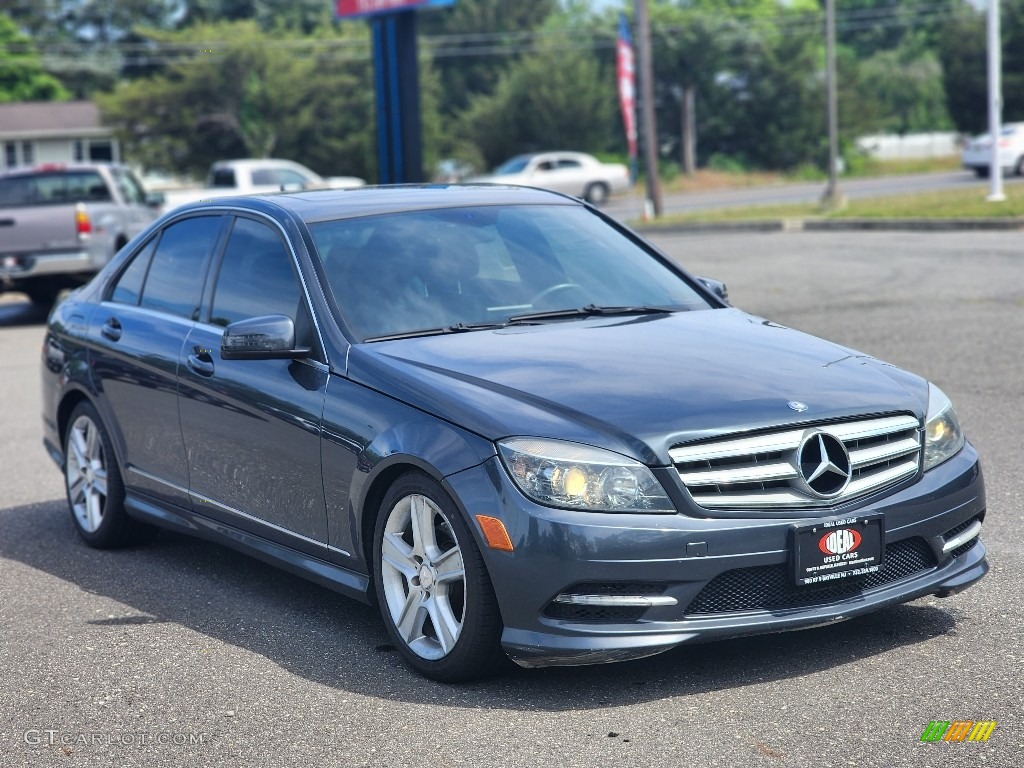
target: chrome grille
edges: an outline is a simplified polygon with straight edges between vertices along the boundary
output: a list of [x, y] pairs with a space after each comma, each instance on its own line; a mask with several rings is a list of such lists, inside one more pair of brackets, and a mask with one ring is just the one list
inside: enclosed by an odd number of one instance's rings
[[[806, 508], [833, 506], [888, 487], [914, 475], [919, 471], [922, 433], [918, 419], [907, 414], [858, 421], [800, 426], [770, 433], [674, 447], [669, 453], [682, 481], [697, 504], [707, 509], [772, 509], [789, 507]], [[851, 480], [837, 497], [825, 499], [810, 491], [800, 476], [797, 454], [805, 435], [816, 431], [830, 434], [841, 440], [850, 456]]]

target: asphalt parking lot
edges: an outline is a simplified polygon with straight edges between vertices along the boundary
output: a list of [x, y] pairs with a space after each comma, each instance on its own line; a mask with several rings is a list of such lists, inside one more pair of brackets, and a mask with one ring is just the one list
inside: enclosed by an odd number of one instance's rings
[[[598, 667], [510, 671], [495, 680], [450, 687], [418, 678], [400, 663], [374, 610], [223, 548], [168, 533], [147, 547], [111, 552], [90, 551], [76, 536], [66, 509], [60, 475], [40, 445], [38, 369], [44, 318], [25, 303], [0, 299], [0, 466], [4, 471], [0, 503], [0, 765], [5, 766], [443, 766], [945, 766], [1019, 768], [1024, 754], [1024, 544], [1024, 438], [1024, 237], [1009, 233], [802, 233], [763, 235], [658, 235], [656, 243], [696, 273], [725, 280], [737, 307], [835, 340], [930, 377], [953, 399], [967, 434], [983, 456], [989, 500], [984, 535], [993, 571], [977, 587], [947, 600], [928, 598], [827, 628], [689, 647], [638, 662]], [[934, 720], [997, 720], [989, 741], [981, 743], [924, 743], [920, 734]]]

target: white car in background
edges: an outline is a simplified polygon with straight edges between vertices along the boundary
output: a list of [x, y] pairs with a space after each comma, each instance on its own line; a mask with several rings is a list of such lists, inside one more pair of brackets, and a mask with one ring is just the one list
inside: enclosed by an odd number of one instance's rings
[[577, 152], [560, 151], [518, 155], [508, 160], [488, 175], [466, 179], [470, 183], [485, 182], [536, 187], [581, 197], [595, 205], [601, 205], [613, 194], [627, 190], [630, 185], [628, 169], [624, 165], [603, 163], [590, 155]]
[[[1024, 122], [1003, 124], [998, 144], [999, 164], [1004, 174], [1014, 173], [1024, 177]], [[962, 163], [965, 169], [973, 170], [980, 178], [989, 175], [991, 159], [991, 135], [987, 133], [975, 137], [968, 141], [962, 153]]]
[[165, 191], [165, 211], [171, 210], [187, 203], [236, 195], [314, 189], [343, 189], [360, 187], [366, 184], [362, 178], [348, 176], [324, 178], [301, 164], [287, 160], [267, 158], [263, 159], [240, 159], [215, 162], [210, 168], [205, 188], [169, 189]]

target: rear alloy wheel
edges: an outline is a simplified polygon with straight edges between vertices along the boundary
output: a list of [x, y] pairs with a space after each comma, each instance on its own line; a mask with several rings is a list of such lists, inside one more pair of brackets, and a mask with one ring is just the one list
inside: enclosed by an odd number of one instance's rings
[[610, 193], [608, 186], [602, 182], [597, 182], [589, 184], [584, 192], [584, 198], [593, 205], [598, 206], [606, 202]]
[[424, 676], [444, 682], [456, 682], [481, 677], [492, 671], [503, 657], [499, 643], [501, 622], [496, 600], [481, 556], [468, 527], [450, 497], [435, 480], [414, 471], [401, 476], [389, 490], [381, 506], [374, 537], [374, 575], [377, 598], [390, 637], [406, 661]]
[[65, 436], [65, 483], [72, 519], [79, 534], [88, 545], [97, 548], [111, 548], [150, 539], [156, 531], [154, 527], [129, 518], [124, 507], [124, 488], [110, 442], [96, 409], [89, 402], [82, 402], [73, 410]]

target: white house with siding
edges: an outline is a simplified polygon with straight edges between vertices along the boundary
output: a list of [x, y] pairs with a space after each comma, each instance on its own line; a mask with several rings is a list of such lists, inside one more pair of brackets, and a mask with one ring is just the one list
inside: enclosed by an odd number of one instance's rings
[[87, 101], [68, 101], [64, 102], [28, 102], [0, 103], [0, 171], [20, 166], [48, 163], [62, 163], [103, 161], [120, 162], [120, 149], [112, 130], [101, 125], [99, 110], [94, 103]]

